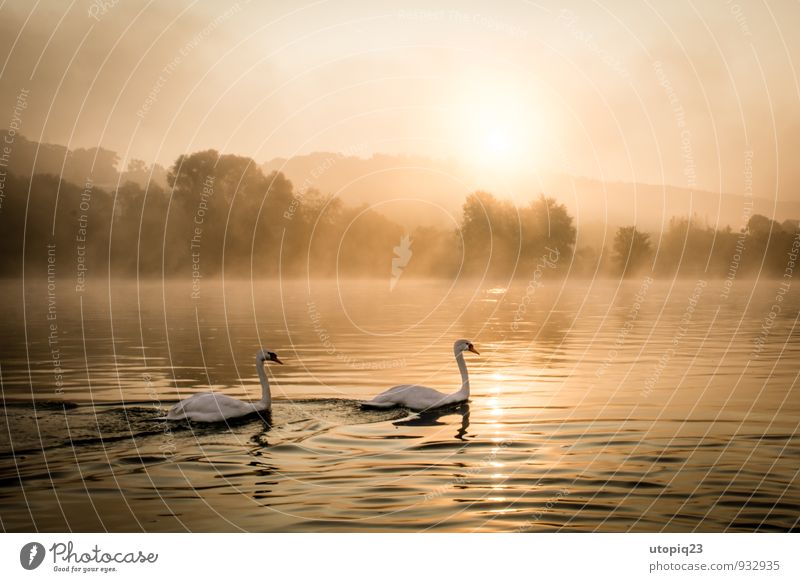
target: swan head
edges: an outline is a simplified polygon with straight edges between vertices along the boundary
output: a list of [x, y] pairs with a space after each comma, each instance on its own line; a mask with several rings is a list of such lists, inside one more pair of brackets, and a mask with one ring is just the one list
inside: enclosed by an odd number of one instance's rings
[[466, 339], [458, 339], [454, 344], [454, 354], [457, 355], [465, 351], [469, 351], [478, 355], [481, 355], [475, 348], [472, 342]]
[[257, 353], [256, 357], [258, 364], [263, 364], [268, 361], [274, 362], [280, 364], [284, 364], [278, 357], [276, 353], [266, 349], [262, 349]]

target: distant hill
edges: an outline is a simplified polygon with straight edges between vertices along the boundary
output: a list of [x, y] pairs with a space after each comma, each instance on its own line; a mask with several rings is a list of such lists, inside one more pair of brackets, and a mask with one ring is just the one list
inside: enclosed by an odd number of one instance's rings
[[[757, 196], [751, 197], [752, 208], [744, 195], [691, 190], [674, 186], [602, 181], [559, 174], [538, 174], [516, 179], [503, 186], [490, 184], [473, 170], [454, 162], [417, 156], [377, 155], [368, 158], [321, 152], [289, 158], [275, 158], [263, 164], [264, 171], [282, 171], [300, 191], [310, 188], [337, 195], [347, 203], [377, 205], [376, 210], [399, 222], [409, 224], [442, 224], [449, 221], [447, 214], [458, 217], [465, 195], [477, 189], [488, 190], [497, 196], [513, 198], [518, 204], [544, 193], [565, 204], [578, 223], [579, 231], [584, 227], [595, 232], [601, 224], [610, 227], [635, 224], [646, 230], [659, 231], [674, 216], [692, 215], [711, 226], [739, 228], [746, 219], [745, 212], [758, 213], [780, 221], [800, 217], [800, 202], [778, 202]], [[399, 204], [397, 200], [426, 200], [411, 204]]]
[[[29, 176], [35, 174], [51, 174], [77, 185], [83, 185], [90, 179], [95, 187], [112, 189], [120, 182], [133, 181], [144, 187], [151, 178], [151, 168], [140, 160], [132, 160], [120, 180], [118, 164], [120, 160], [116, 152], [103, 148], [78, 148], [70, 150], [66, 146], [32, 141], [22, 136], [3, 130], [0, 134], [0, 144], [11, 144], [7, 166], [9, 170], [20, 176]], [[166, 169], [156, 163], [152, 173], [152, 180], [162, 187], [166, 187]]]
[[[602, 181], [553, 173], [532, 174], [504, 182], [458, 162], [418, 156], [378, 154], [368, 158], [327, 152], [316, 152], [290, 158], [275, 158], [262, 165], [264, 172], [282, 171], [300, 193], [312, 188], [328, 194], [334, 194], [350, 205], [364, 204], [408, 228], [420, 225], [455, 227], [460, 218], [462, 204], [469, 193], [481, 189], [522, 204], [544, 193], [565, 204], [578, 225], [579, 241], [595, 243], [609, 236], [617, 226], [635, 224], [645, 231], [658, 232], [672, 217], [690, 215], [719, 228], [729, 225], [736, 230], [742, 225], [748, 211], [770, 217], [780, 222], [800, 218], [800, 201], [775, 201], [754, 195], [751, 208], [745, 195], [691, 190], [674, 186]], [[132, 181], [145, 186], [151, 177], [151, 168], [141, 161], [132, 160], [120, 179], [119, 157], [116, 152], [102, 148], [69, 149], [64, 146], [31, 141], [20, 135], [14, 135], [11, 152], [3, 166], [20, 175], [53, 174], [80, 186], [90, 177], [95, 186], [111, 189], [119, 182]], [[165, 188], [167, 170], [156, 163], [152, 171], [153, 182]], [[0, 130], [0, 142], [5, 142], [8, 132]]]
[[265, 172], [282, 171], [300, 193], [311, 187], [327, 194], [335, 194], [348, 204], [360, 204], [377, 205], [377, 211], [401, 223], [409, 225], [439, 225], [448, 223], [448, 213], [454, 213], [456, 220], [460, 213], [460, 207], [466, 195], [475, 189], [471, 183], [464, 181], [462, 168], [454, 162], [442, 161], [419, 156], [375, 155], [368, 159], [336, 153], [320, 152], [289, 158], [275, 158], [262, 165]]

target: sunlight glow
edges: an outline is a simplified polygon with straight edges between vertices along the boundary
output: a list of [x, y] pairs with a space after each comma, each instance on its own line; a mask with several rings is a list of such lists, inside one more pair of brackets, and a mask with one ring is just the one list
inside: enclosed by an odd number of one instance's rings
[[534, 166], [538, 166], [542, 148], [543, 133], [535, 96], [529, 88], [495, 79], [480, 78], [461, 87], [455, 100], [456, 107], [452, 109], [454, 133], [452, 140], [461, 148], [460, 156], [471, 165], [483, 170], [492, 170], [505, 173], [529, 170]]
[[507, 155], [511, 152], [512, 146], [512, 141], [508, 131], [504, 128], [496, 128], [487, 136], [486, 145], [491, 153], [495, 155]]

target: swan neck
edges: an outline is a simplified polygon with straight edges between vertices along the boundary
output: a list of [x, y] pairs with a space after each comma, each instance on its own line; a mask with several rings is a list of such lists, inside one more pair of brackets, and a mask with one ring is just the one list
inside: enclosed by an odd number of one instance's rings
[[264, 362], [257, 360], [256, 367], [259, 378], [262, 388], [262, 394], [261, 402], [265, 409], [271, 408], [271, 393], [268, 378], [265, 369]]
[[456, 360], [458, 365], [461, 376], [461, 388], [459, 392], [469, 395], [470, 390], [468, 373], [466, 365], [463, 354], [463, 352], [459, 352], [456, 356]]

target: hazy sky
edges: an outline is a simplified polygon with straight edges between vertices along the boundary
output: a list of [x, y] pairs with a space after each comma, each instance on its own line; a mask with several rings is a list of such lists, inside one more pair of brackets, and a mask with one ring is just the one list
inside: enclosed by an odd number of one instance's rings
[[30, 139], [84, 147], [102, 145], [129, 157], [169, 164], [178, 154], [211, 147], [264, 160], [320, 150], [419, 154], [460, 160], [501, 176], [551, 169], [610, 180], [636, 181], [739, 192], [747, 190], [745, 171], [751, 162], [756, 195], [800, 200], [800, 165], [795, 161], [800, 141], [800, 91], [795, 65], [800, 53], [800, 3], [714, 0], [698, 2], [393, 2], [374, 0], [355, 2], [188, 2], [11, 0], [0, 8], [1, 78], [0, 125], [9, 126], [20, 91], [28, 90], [20, 131]]

